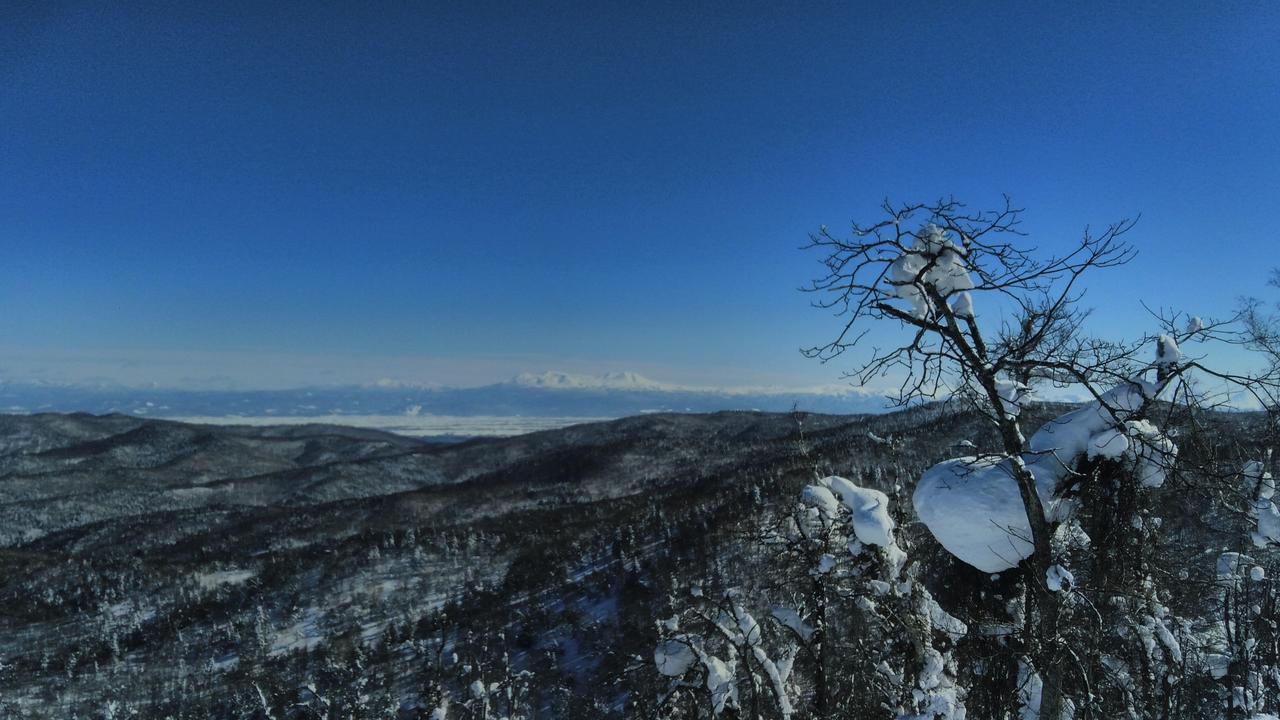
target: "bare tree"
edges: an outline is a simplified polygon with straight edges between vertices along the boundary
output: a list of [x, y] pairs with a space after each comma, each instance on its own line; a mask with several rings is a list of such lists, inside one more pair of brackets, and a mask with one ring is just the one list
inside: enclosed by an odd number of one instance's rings
[[[1135, 224], [1125, 219], [1096, 232], [1088, 230], [1065, 253], [1043, 255], [1027, 243], [1019, 227], [1021, 212], [1005, 198], [1002, 208], [973, 212], [954, 199], [899, 206], [883, 203], [884, 219], [871, 225], [854, 224], [849, 240], [830, 233], [825, 226], [811, 237], [809, 247], [822, 253], [825, 272], [805, 289], [817, 295], [815, 306], [835, 311], [844, 325], [832, 341], [805, 350], [806, 355], [826, 362], [862, 346], [875, 322], [897, 323], [905, 332], [902, 341], [885, 348], [875, 346], [847, 376], [862, 385], [889, 375], [902, 378], [892, 399], [899, 405], [946, 397], [961, 398], [985, 414], [996, 425], [1005, 459], [1027, 515], [1033, 549], [1029, 559], [1026, 653], [1044, 679], [1040, 717], [1058, 719], [1063, 705], [1062, 667], [1068, 662], [1058, 626], [1060, 596], [1044, 582], [1053, 563], [1053, 531], [1033, 475], [1024, 458], [1026, 439], [1020, 419], [1021, 406], [1031, 383], [1082, 387], [1118, 425], [1139, 413], [1186, 368], [1176, 349], [1180, 334], [1147, 335], [1125, 343], [1083, 335], [1080, 327], [1088, 313], [1079, 306], [1083, 292], [1079, 281], [1088, 272], [1125, 265], [1136, 253], [1123, 237]], [[1131, 384], [1142, 403], [1115, 403], [1107, 389]], [[1005, 321], [980, 321], [974, 305], [1000, 306]], [[1157, 348], [1156, 363], [1140, 361], [1154, 340]], [[1155, 375], [1151, 383], [1141, 378], [1149, 371]]]

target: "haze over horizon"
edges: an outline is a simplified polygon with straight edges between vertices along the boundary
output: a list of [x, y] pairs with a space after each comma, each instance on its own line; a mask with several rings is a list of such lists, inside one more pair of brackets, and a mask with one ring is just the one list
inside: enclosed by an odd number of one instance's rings
[[[659, 380], [628, 370], [574, 373], [548, 369], [454, 384], [389, 377], [360, 381], [334, 379], [333, 373], [322, 372], [315, 381], [303, 381], [305, 375], [290, 373], [281, 377], [280, 383], [254, 387], [238, 386], [229, 377], [181, 378], [171, 382], [153, 379], [140, 379], [133, 382], [123, 381], [114, 377], [90, 376], [72, 380], [43, 377], [0, 376], [0, 386], [56, 386], [66, 388], [246, 393], [317, 389], [361, 388], [372, 390], [412, 389], [425, 390], [477, 389], [498, 386], [524, 387], [533, 389], [608, 390], [725, 393], [764, 393], [865, 394], [884, 389], [879, 383], [860, 387], [845, 379], [821, 385], [765, 384], [744, 385], [679, 383]], [[151, 367], [136, 369], [149, 372]]]
[[[1009, 6], [996, 14], [918, 4], [603, 7], [592, 3], [545, 8], [388, 4], [311, 6], [13, 4], [0, 11], [1, 229], [6, 248], [0, 272], [0, 380], [246, 389], [400, 381], [474, 387], [545, 369], [591, 375], [626, 371], [678, 385], [807, 387], [839, 385], [842, 365], [805, 361], [796, 349], [829, 340], [838, 323], [796, 290], [819, 270], [815, 257], [797, 249], [817, 227], [873, 217], [882, 198], [903, 202], [953, 195], [978, 208], [997, 204], [1003, 192], [1027, 209], [1025, 230], [1046, 251], [1069, 245], [1084, 228], [1142, 214], [1131, 238], [1141, 253], [1128, 269], [1090, 277], [1087, 298], [1098, 334], [1132, 336], [1150, 326], [1142, 303], [1207, 316], [1227, 315], [1240, 295], [1269, 296], [1266, 265], [1280, 192], [1279, 8], [1273, 4]], [[871, 343], [897, 333], [880, 327]]]

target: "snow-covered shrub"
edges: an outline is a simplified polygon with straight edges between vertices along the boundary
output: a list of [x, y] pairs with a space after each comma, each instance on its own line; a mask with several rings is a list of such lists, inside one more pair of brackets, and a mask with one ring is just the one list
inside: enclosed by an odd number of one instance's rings
[[965, 624], [940, 607], [918, 577], [918, 570], [899, 544], [887, 494], [838, 476], [827, 476], [804, 488], [795, 510], [765, 542], [797, 573], [796, 582], [782, 592], [746, 591], [737, 587], [711, 594], [700, 587], [677, 600], [678, 615], [658, 622], [659, 637], [653, 656], [655, 670], [667, 679], [666, 704], [677, 703], [681, 694], [703, 698], [700, 705], [716, 716], [734, 708], [769, 707], [769, 717], [786, 718], [803, 715], [880, 718], [887, 720], [965, 720], [965, 692], [958, 682], [954, 648], [969, 630]]

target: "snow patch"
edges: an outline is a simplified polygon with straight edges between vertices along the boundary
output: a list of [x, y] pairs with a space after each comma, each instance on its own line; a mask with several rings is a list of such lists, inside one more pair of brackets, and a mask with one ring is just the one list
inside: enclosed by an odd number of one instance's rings
[[791, 608], [779, 607], [773, 609], [771, 614], [773, 618], [793, 632], [806, 643], [810, 641], [815, 631], [813, 627], [803, 620], [797, 611]]
[[696, 654], [688, 641], [681, 639], [673, 639], [660, 642], [654, 653], [654, 661], [660, 674], [670, 677], [679, 677], [684, 675], [697, 660]]
[[727, 708], [736, 708], [738, 704], [738, 692], [735, 675], [736, 659], [731, 657], [728, 663], [715, 656], [708, 655], [703, 660], [706, 671], [706, 686], [711, 695], [714, 714], [719, 715]]
[[1074, 584], [1074, 579], [1073, 575], [1070, 571], [1058, 564], [1054, 564], [1047, 569], [1046, 576], [1046, 580], [1047, 586], [1051, 592], [1061, 592], [1065, 590], [1070, 590]]
[[256, 571], [250, 570], [229, 569], [220, 571], [196, 573], [194, 577], [198, 586], [205, 590], [210, 590], [222, 585], [234, 585], [243, 583], [256, 575]]

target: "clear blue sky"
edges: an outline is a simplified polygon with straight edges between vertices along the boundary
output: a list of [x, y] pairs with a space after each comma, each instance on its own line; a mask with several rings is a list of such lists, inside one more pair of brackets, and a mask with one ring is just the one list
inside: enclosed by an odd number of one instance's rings
[[1280, 8], [1275, 3], [789, 3], [783, 4], [637, 3], [207, 3], [5, 3], [0, 18], [0, 377], [196, 384], [216, 381], [243, 387], [370, 381], [385, 376], [465, 385], [497, 380], [521, 370], [632, 370], [671, 382], [805, 385], [836, 381], [840, 367], [800, 359], [796, 348], [825, 340], [837, 326], [795, 290], [817, 270], [816, 259], [797, 250], [810, 230], [872, 216], [878, 202], [956, 196], [981, 206], [1007, 192], [1028, 209], [1025, 226], [1046, 249], [1070, 242], [1083, 227], [1141, 213], [1136, 263], [1089, 284], [1102, 332], [1142, 332], [1140, 300], [1208, 315], [1226, 312], [1239, 294], [1266, 295], [1280, 193]]

